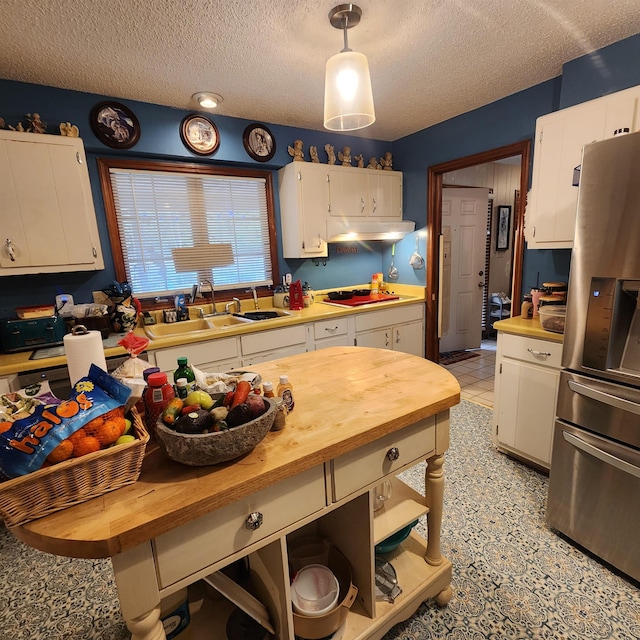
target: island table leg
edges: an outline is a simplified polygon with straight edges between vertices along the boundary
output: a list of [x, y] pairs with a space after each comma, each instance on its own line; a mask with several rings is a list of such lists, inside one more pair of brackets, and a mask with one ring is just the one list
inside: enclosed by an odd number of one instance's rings
[[425, 558], [426, 562], [434, 567], [440, 565], [444, 560], [441, 554], [441, 529], [443, 510], [444, 488], [444, 473], [443, 469], [444, 459], [444, 454], [440, 454], [427, 460], [425, 475], [425, 485], [426, 503], [430, 510], [427, 516], [427, 525], [428, 537]]

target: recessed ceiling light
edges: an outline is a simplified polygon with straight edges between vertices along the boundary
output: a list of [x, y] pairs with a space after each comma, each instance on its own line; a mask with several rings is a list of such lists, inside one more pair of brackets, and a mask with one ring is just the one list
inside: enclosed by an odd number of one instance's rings
[[210, 92], [198, 92], [191, 97], [196, 100], [201, 107], [207, 109], [212, 109], [217, 107], [223, 100], [221, 95]]

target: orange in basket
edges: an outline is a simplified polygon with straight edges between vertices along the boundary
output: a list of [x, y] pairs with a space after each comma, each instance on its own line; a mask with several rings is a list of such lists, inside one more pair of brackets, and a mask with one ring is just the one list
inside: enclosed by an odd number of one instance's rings
[[73, 457], [76, 458], [80, 457], [84, 455], [98, 451], [102, 448], [98, 439], [92, 436], [87, 436], [80, 439], [74, 444], [73, 451]]
[[54, 449], [50, 453], [47, 457], [46, 461], [52, 464], [58, 463], [68, 459], [72, 456], [74, 448], [74, 444], [69, 439], [65, 439]]

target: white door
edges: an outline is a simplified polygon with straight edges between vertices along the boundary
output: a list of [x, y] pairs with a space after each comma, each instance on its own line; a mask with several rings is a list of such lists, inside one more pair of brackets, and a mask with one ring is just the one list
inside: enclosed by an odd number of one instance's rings
[[442, 230], [444, 237], [444, 246], [441, 301], [442, 307], [442, 334], [440, 340], [440, 352], [480, 348], [482, 335], [482, 296], [485, 279], [484, 266], [488, 201], [489, 190], [485, 188], [452, 189], [444, 188], [442, 196]]

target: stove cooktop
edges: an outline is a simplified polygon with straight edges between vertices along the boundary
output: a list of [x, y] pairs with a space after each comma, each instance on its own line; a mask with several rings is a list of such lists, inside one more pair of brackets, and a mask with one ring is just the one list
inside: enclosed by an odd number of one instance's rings
[[324, 297], [323, 302], [340, 306], [352, 307], [390, 301], [399, 299], [400, 295], [386, 294], [378, 294], [377, 296], [373, 297], [369, 295], [365, 296], [355, 296], [346, 300], [332, 300]]

